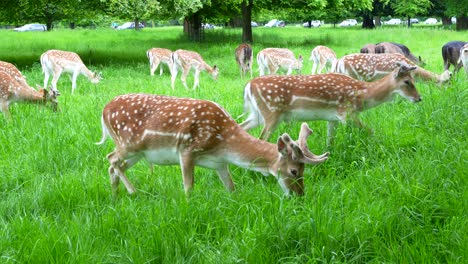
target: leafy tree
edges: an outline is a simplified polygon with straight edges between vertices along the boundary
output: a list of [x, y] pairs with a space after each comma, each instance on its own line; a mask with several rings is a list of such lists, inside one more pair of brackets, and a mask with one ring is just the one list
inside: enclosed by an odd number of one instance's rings
[[408, 27], [410, 27], [411, 23], [410, 22], [410, 18], [415, 16], [419, 14], [422, 14], [427, 13], [432, 4], [430, 0], [394, 0], [391, 4], [392, 8], [394, 9], [395, 13], [399, 15], [404, 16], [407, 18]]
[[102, 0], [110, 5], [109, 6], [112, 13], [119, 17], [126, 19], [130, 19], [134, 22], [135, 26], [135, 30], [139, 30], [139, 25], [141, 20], [147, 19], [155, 15], [160, 9], [160, 5], [159, 1], [155, 0]]

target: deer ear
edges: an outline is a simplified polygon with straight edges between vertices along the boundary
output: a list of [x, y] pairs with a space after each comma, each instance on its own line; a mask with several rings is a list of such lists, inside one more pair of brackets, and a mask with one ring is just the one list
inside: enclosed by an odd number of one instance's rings
[[285, 133], [286, 134], [284, 134], [278, 138], [278, 140], [277, 144], [278, 150], [281, 154], [283, 156], [287, 156], [288, 154], [288, 144], [290, 143], [291, 139], [289, 135]]

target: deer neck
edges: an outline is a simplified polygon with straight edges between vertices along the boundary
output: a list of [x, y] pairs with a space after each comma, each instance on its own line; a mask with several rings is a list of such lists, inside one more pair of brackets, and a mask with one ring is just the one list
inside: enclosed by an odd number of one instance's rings
[[372, 108], [392, 99], [393, 98], [395, 89], [393, 88], [395, 83], [393, 73], [391, 73], [383, 78], [373, 82], [367, 82], [364, 86], [365, 88], [361, 91], [363, 106], [366, 109]]
[[27, 88], [19, 86], [15, 87], [14, 87], [13, 91], [12, 91], [17, 102], [18, 101], [24, 101], [40, 103], [44, 103], [44, 94], [29, 87]]
[[85, 65], [82, 65], [81, 69], [80, 67], [80, 73], [84, 75], [90, 80], [94, 79], [95, 77], [94, 73], [89, 70]]
[[211, 66], [204, 62], [201, 63], [201, 68], [202, 70], [206, 70], [208, 73], [212, 74], [214, 70], [213, 69]]
[[424, 80], [436, 81], [437, 82], [441, 81], [440, 75], [433, 73], [424, 69], [420, 67], [416, 67], [418, 68], [414, 71], [415, 76], [417, 76]]

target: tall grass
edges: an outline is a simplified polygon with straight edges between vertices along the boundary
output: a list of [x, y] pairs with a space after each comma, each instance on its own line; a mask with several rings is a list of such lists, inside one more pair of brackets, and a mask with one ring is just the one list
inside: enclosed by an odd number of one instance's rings
[[[237, 189], [234, 193], [226, 192], [214, 171], [196, 167], [194, 191], [188, 199], [184, 195], [180, 168], [156, 166], [152, 173], [143, 161], [128, 171], [129, 178], [138, 190], [137, 195], [129, 196], [122, 186], [119, 197], [112, 198], [105, 155], [113, 149], [112, 141], [96, 147], [101, 134], [100, 115], [105, 104], [118, 94], [142, 92], [215, 100], [236, 118], [242, 113], [242, 91], [246, 80], [240, 80], [233, 53], [239, 42], [240, 31], [232, 29], [207, 31], [205, 43], [191, 43], [184, 39], [179, 28], [143, 29], [143, 31], [83, 30], [34, 33], [1, 32], [0, 60], [13, 62], [24, 72], [30, 84], [42, 84], [43, 78], [39, 63], [40, 54], [49, 49], [63, 49], [78, 52], [90, 69], [102, 71], [104, 78], [98, 85], [91, 84], [83, 77], [79, 77], [75, 95], [71, 95], [71, 81], [65, 76], [58, 81], [60, 112], [54, 113], [49, 108], [36, 105], [16, 104], [11, 105], [12, 119], [9, 123], [0, 117], [0, 238], [0, 262], [5, 263], [339, 263], [461, 263], [467, 260], [467, 238], [468, 112], [467, 78], [460, 72], [448, 86], [440, 87], [430, 83], [418, 82], [417, 87], [423, 97], [423, 103], [413, 104], [401, 98], [362, 114], [362, 119], [375, 133], [371, 135], [355, 127], [342, 125], [338, 128], [336, 144], [329, 149], [332, 155], [326, 163], [305, 169], [306, 196], [299, 198], [285, 199], [275, 179], [232, 166], [231, 170]], [[307, 58], [314, 45], [325, 44], [334, 49], [339, 56], [358, 51], [361, 46], [369, 42], [392, 41], [406, 44], [415, 54], [424, 57], [429, 70], [439, 72], [443, 69], [440, 48], [447, 41], [467, 38], [466, 33], [434, 29], [382, 29], [371, 31], [352, 29], [308, 29], [288, 27], [283, 29], [254, 28], [255, 53], [265, 47], [287, 47]], [[152, 47], [181, 48], [199, 51], [208, 63], [218, 65], [222, 71], [216, 83], [202, 72], [199, 90], [185, 90], [178, 78], [175, 91], [171, 89], [169, 72], [151, 77], [145, 51]], [[308, 144], [314, 152], [325, 152], [326, 123], [308, 122], [315, 132]], [[297, 138], [299, 123], [280, 124], [272, 139], [285, 131]], [[311, 63], [306, 61], [303, 73], [310, 73]], [[258, 137], [260, 128], [251, 132]], [[188, 77], [189, 87], [194, 78]]]

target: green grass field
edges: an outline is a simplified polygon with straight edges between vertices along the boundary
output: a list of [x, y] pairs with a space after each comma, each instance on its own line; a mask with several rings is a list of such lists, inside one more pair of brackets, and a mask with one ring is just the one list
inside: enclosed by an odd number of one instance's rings
[[[0, 59], [17, 64], [31, 85], [44, 83], [38, 57], [49, 48], [76, 51], [91, 70], [102, 71], [104, 79], [94, 86], [84, 76], [79, 77], [75, 94], [71, 96], [71, 82], [65, 75], [58, 81], [60, 112], [55, 113], [48, 107], [16, 103], [11, 106], [12, 119], [9, 123], [0, 115], [0, 263], [368, 263], [466, 263], [468, 259], [468, 197], [467, 186], [468, 164], [468, 80], [463, 71], [458, 73], [449, 84], [442, 87], [419, 80], [416, 85], [423, 98], [422, 103], [414, 104], [401, 98], [363, 113], [360, 118], [375, 131], [373, 135], [352, 126], [339, 126], [334, 147], [326, 148], [326, 122], [308, 122], [315, 132], [309, 140], [309, 147], [316, 153], [331, 151], [330, 159], [321, 165], [305, 168], [305, 197], [284, 198], [276, 179], [231, 166], [231, 170], [237, 190], [228, 194], [214, 171], [196, 168], [194, 189], [188, 200], [184, 194], [180, 168], [156, 166], [152, 172], [144, 161], [128, 171], [128, 177], [139, 191], [131, 197], [121, 184], [119, 197], [113, 197], [107, 171], [109, 165], [105, 155], [114, 149], [111, 140], [100, 146], [94, 145], [101, 137], [100, 117], [103, 107], [115, 96], [127, 93], [149, 93], [208, 99], [220, 103], [235, 119], [243, 113], [242, 91], [247, 80], [241, 80], [233, 53], [240, 40], [240, 29], [231, 29], [207, 31], [205, 43], [186, 42], [180, 28], [156, 28], [139, 32], [104, 29], [24, 33], [1, 30]], [[310, 52], [315, 45], [327, 45], [336, 51], [338, 56], [358, 52], [361, 46], [369, 42], [392, 41], [404, 44], [427, 62], [426, 69], [439, 73], [443, 70], [441, 46], [451, 40], [468, 40], [468, 33], [428, 28], [394, 28], [369, 31], [356, 29], [287, 27], [270, 29], [254, 28], [254, 54], [266, 47], [286, 47], [305, 57], [303, 74], [311, 71]], [[201, 74], [199, 90], [186, 90], [178, 78], [175, 91], [171, 89], [169, 70], [151, 77], [145, 51], [151, 47], [180, 48], [198, 51], [209, 65], [215, 64], [222, 70], [216, 83], [205, 73]], [[279, 126], [271, 140], [286, 131], [296, 139], [300, 126], [297, 121]], [[250, 132], [257, 137], [260, 132], [258, 128]], [[187, 83], [191, 87], [194, 78], [190, 75]]]

